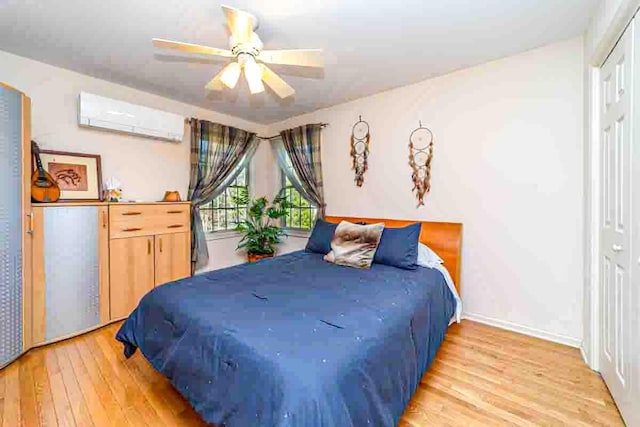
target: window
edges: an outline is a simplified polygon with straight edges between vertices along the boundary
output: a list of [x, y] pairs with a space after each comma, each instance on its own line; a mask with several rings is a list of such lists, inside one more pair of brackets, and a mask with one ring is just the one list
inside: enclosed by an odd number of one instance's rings
[[281, 173], [282, 179], [282, 194], [291, 205], [283, 221], [283, 226], [288, 229], [307, 230], [311, 230], [315, 222], [316, 214], [316, 208], [311, 205], [293, 186], [284, 173]]
[[211, 202], [202, 206], [200, 212], [205, 233], [234, 230], [238, 221], [243, 220], [247, 218], [247, 204], [237, 204], [235, 198], [240, 195], [247, 195], [249, 191], [249, 178], [248, 167], [245, 167], [239, 174], [233, 182], [227, 187], [223, 193], [218, 196]]

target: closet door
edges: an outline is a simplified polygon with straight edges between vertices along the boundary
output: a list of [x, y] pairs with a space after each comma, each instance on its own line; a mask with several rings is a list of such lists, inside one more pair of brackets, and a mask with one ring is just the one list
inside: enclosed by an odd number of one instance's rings
[[637, 297], [638, 277], [632, 280], [632, 232], [633, 228], [632, 213], [632, 134], [640, 129], [634, 122], [632, 116], [633, 109], [634, 77], [640, 70], [634, 70], [634, 33], [636, 24], [632, 22], [601, 69], [601, 91], [602, 95], [601, 118], [601, 188], [600, 271], [601, 343], [600, 356], [601, 372], [624, 418], [630, 423], [632, 418], [639, 415], [640, 410], [632, 397], [632, 388], [636, 386], [633, 372], [638, 356], [633, 351], [637, 328], [634, 324], [634, 313], [638, 308]]
[[[0, 302], [0, 367], [4, 366], [21, 354], [24, 348], [30, 344], [28, 306], [27, 311], [23, 310], [23, 295], [29, 292], [29, 275], [24, 266], [28, 261], [30, 239], [26, 232], [27, 222], [25, 214], [29, 213], [30, 205], [25, 176], [28, 172], [30, 151], [28, 141], [30, 137], [28, 120], [29, 110], [28, 98], [16, 91], [0, 84]], [[28, 322], [23, 324], [23, 318]]]

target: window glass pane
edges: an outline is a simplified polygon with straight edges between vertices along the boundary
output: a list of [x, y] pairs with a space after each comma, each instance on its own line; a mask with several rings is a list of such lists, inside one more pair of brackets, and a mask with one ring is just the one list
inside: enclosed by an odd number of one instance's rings
[[249, 181], [247, 168], [244, 168], [225, 190], [225, 191], [209, 203], [205, 205], [201, 208], [201, 214], [204, 231], [209, 232], [225, 231], [234, 230], [239, 220], [246, 219], [247, 211], [247, 204], [237, 204], [235, 198], [249, 192], [248, 185]]
[[312, 206], [310, 202], [303, 197], [293, 186], [284, 173], [281, 173], [282, 177], [282, 194], [291, 205], [283, 221], [284, 227], [291, 229], [311, 230], [314, 223], [316, 215], [316, 208]]

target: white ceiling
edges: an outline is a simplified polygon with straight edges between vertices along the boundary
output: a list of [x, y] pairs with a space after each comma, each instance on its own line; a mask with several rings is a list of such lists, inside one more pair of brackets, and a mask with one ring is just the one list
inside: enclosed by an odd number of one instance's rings
[[281, 101], [271, 90], [251, 97], [244, 81], [234, 89], [220, 94], [205, 91], [204, 86], [228, 60], [185, 56], [152, 48], [151, 37], [157, 37], [227, 48], [228, 36], [219, 2], [208, 0], [0, 0], [0, 49], [37, 60], [260, 123], [270, 123], [356, 98], [416, 82], [454, 70], [523, 51], [583, 33], [598, 0], [263, 0], [228, 0], [228, 4], [251, 12], [261, 20], [258, 32], [267, 49], [290, 48], [323, 48], [327, 67], [321, 71], [282, 66], [273, 66], [296, 90], [294, 98]]

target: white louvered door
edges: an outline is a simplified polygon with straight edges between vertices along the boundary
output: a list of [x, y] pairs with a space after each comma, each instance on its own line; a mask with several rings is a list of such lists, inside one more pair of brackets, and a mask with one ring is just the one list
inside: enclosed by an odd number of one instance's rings
[[[635, 73], [640, 71], [634, 63], [634, 22], [632, 22], [601, 69], [601, 177], [600, 288], [601, 320], [600, 371], [621, 411], [628, 423], [638, 418], [639, 402], [634, 402], [633, 394], [637, 356], [634, 345], [637, 329], [634, 322], [638, 305], [636, 300], [639, 277], [633, 278], [632, 241], [633, 234], [632, 205], [632, 149], [634, 125], [633, 114]], [[635, 132], [640, 128], [636, 123]]]

